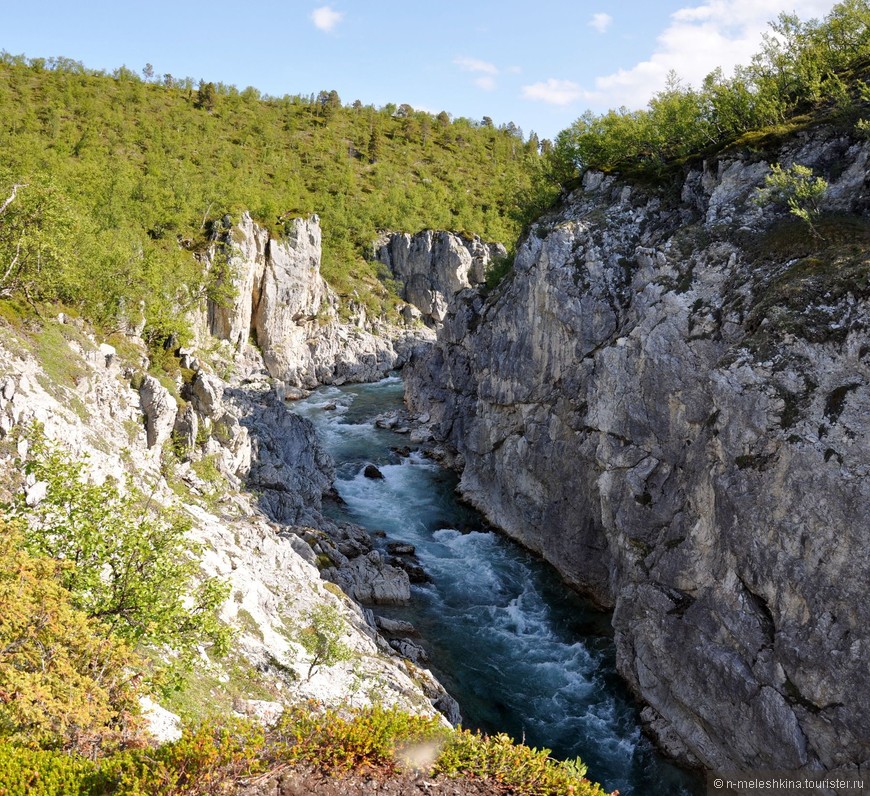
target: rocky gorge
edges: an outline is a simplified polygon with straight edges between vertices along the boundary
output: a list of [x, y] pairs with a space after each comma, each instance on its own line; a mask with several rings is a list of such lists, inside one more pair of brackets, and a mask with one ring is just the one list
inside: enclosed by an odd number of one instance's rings
[[[753, 150], [736, 150], [688, 168], [671, 185], [654, 187], [591, 171], [559, 208], [539, 219], [519, 243], [512, 275], [491, 295], [465, 289], [452, 302], [434, 347], [417, 353], [405, 369], [406, 401], [443, 443], [442, 456], [461, 472], [460, 492], [497, 526], [552, 563], [567, 581], [612, 609], [619, 671], [643, 703], [645, 725], [666, 751], [687, 763], [717, 770], [867, 770], [870, 760], [867, 702], [870, 451], [868, 440], [870, 361], [868, 144], [823, 127]], [[772, 163], [804, 164], [829, 182], [814, 233], [780, 208], [756, 201]]]
[[[868, 270], [865, 253], [870, 234], [866, 143], [820, 128], [763, 151], [735, 151], [684, 170], [678, 185], [648, 186], [591, 171], [559, 207], [535, 222], [518, 246], [512, 274], [494, 291], [483, 286], [488, 265], [506, 253], [498, 246], [449, 232], [384, 233], [372, 252], [401, 285], [400, 324], [368, 317], [364, 306], [341, 302], [320, 275], [321, 237], [318, 217], [292, 218], [276, 238], [246, 215], [224, 219], [203, 259], [207, 269], [226, 265], [231, 301], [204, 301], [191, 313], [194, 341], [178, 350], [181, 371], [169, 379], [146, 372], [149, 361], [134, 327], [122, 340], [100, 341], [78, 320], [62, 316], [45, 324], [66, 368], [48, 369], [45, 339], [7, 328], [0, 346], [0, 432], [6, 464], [23, 451], [11, 444], [13, 430], [39, 421], [49, 435], [91, 461], [95, 478], [132, 476], [160, 501], [187, 511], [204, 551], [203, 571], [223, 577], [232, 586], [222, 617], [240, 630], [237, 653], [258, 672], [260, 699], [235, 699], [237, 712], [280, 710], [280, 704], [311, 696], [336, 704], [378, 700], [459, 720], [458, 706], [429, 672], [408, 660], [420, 654], [376, 608], [409, 599], [409, 574], [382, 555], [362, 529], [323, 515], [335, 473], [309, 422], [287, 410], [287, 401], [318, 385], [370, 381], [403, 367], [409, 416], [441, 445], [434, 453], [461, 473], [460, 493], [496, 526], [553, 564], [568, 583], [612, 610], [619, 671], [642, 702], [645, 725], [667, 752], [687, 764], [712, 769], [867, 770], [867, 587], [870, 508]], [[815, 235], [783, 210], [754, 201], [773, 162], [805, 164], [830, 182]], [[306, 658], [293, 636], [302, 616], [320, 601], [340, 609], [354, 661], [302, 680]], [[211, 679], [226, 684], [230, 673], [208, 660]]]
[[[176, 351], [179, 366], [173, 374], [148, 372], [152, 363], [135, 325], [105, 341], [80, 319], [62, 313], [34, 324], [3, 322], [0, 343], [0, 454], [5, 472], [12, 474], [27, 457], [34, 428], [86, 464], [91, 479], [128, 482], [161, 506], [181, 512], [191, 523], [190, 537], [202, 550], [202, 575], [217, 577], [230, 588], [220, 618], [235, 629], [236, 639], [228, 660], [212, 660], [203, 652], [196, 680], [208, 693], [207, 703], [192, 706], [195, 712], [211, 707], [273, 719], [288, 705], [312, 697], [327, 705], [396, 705], [415, 713], [445, 716], [454, 724], [461, 720], [457, 704], [425, 667], [411, 662], [418, 650], [407, 638], [415, 632], [376, 615], [377, 606], [401, 604], [410, 598], [408, 573], [375, 550], [370, 535], [358, 525], [330, 521], [322, 511], [323, 498], [332, 496], [333, 465], [309, 422], [288, 410], [286, 401], [306, 394], [302, 386], [376, 379], [403, 363], [412, 349], [433, 336], [419, 321], [402, 327], [367, 321], [360, 307], [349, 321], [338, 318], [338, 300], [319, 274], [321, 247], [318, 217], [294, 220], [286, 238], [275, 242], [244, 213], [237, 227], [223, 227], [206, 256], [206, 268], [228, 261], [235, 296], [229, 304], [205, 301], [191, 313], [194, 341]], [[339, 613], [342, 643], [351, 651], [347, 662], [313, 671], [298, 636], [314, 609], [324, 604]], [[146, 707], [154, 735], [166, 741], [179, 735], [178, 717], [150, 701]], [[9, 500], [15, 490], [23, 490], [29, 506], [44, 499], [46, 484], [10, 476], [0, 499]]]

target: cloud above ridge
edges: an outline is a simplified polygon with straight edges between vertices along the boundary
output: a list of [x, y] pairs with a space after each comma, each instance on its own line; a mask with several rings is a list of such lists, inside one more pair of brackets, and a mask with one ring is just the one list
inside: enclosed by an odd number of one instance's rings
[[529, 99], [559, 106], [566, 106], [585, 96], [587, 94], [576, 82], [551, 78], [547, 80], [522, 87], [522, 98]]
[[594, 91], [589, 93], [589, 99], [611, 107], [626, 106], [631, 108], [644, 107], [652, 95], [663, 88], [669, 71], [674, 70], [684, 82], [699, 86], [707, 74], [721, 66], [728, 75], [736, 65], [748, 63], [759, 47], [762, 35], [768, 28], [768, 23], [784, 12], [795, 12], [803, 20], [823, 16], [831, 7], [831, 0], [767, 0], [763, 3], [753, 0], [708, 0], [698, 5], [681, 8], [672, 14], [668, 25], [657, 38], [651, 56], [633, 66], [596, 78]]

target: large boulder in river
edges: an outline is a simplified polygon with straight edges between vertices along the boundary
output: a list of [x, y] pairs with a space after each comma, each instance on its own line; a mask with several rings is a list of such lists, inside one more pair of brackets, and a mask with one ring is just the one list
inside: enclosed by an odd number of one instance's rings
[[335, 582], [350, 596], [359, 602], [385, 605], [394, 604], [406, 604], [410, 599], [410, 583], [407, 573], [396, 567], [386, 564], [378, 551], [373, 550], [367, 554], [356, 558], [337, 569], [332, 568], [322, 573]]

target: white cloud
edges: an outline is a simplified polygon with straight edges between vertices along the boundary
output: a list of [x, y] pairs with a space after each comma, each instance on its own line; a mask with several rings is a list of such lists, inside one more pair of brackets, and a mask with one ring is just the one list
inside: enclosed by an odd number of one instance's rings
[[496, 87], [496, 82], [493, 77], [486, 75], [477, 78], [473, 81], [476, 86], [486, 91], [493, 91]]
[[588, 24], [597, 31], [602, 34], [606, 32], [614, 20], [609, 14], [601, 12], [593, 14], [592, 18]]
[[454, 58], [453, 63], [460, 67], [464, 71], [484, 73], [490, 75], [497, 75], [499, 71], [497, 67], [493, 64], [479, 59], [463, 56]]
[[524, 86], [521, 93], [524, 98], [561, 106], [568, 105], [584, 96], [585, 92], [579, 85], [571, 81], [551, 78], [546, 81]]
[[669, 26], [658, 36], [652, 56], [634, 66], [596, 79], [596, 91], [589, 95], [589, 99], [610, 107], [626, 106], [634, 108], [643, 107], [652, 95], [663, 88], [669, 71], [674, 70], [684, 82], [698, 87], [706, 75], [720, 65], [728, 75], [737, 64], [747, 64], [759, 47], [762, 34], [768, 29], [767, 24], [782, 12], [795, 12], [802, 19], [824, 16], [832, 6], [831, 0], [766, 0], [760, 3], [756, 0], [707, 0], [698, 5], [681, 9], [672, 14]]
[[329, 6], [324, 6], [315, 9], [310, 16], [313, 23], [319, 30], [326, 32], [331, 32], [335, 27], [345, 16], [343, 12], [338, 12], [334, 10]]

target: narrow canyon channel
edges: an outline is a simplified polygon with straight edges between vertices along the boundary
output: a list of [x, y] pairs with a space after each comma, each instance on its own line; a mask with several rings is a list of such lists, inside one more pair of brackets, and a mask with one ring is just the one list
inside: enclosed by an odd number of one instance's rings
[[[386, 535], [375, 540], [378, 545], [394, 542], [411, 543], [431, 582], [412, 586], [412, 605], [377, 609], [381, 615], [412, 622], [420, 633], [434, 671], [460, 703], [465, 726], [492, 733], [505, 732], [531, 746], [549, 748], [559, 760], [580, 756], [588, 766], [588, 777], [625, 796], [696, 796], [704, 791], [700, 779], [673, 766], [661, 758], [641, 732], [637, 707], [616, 675], [610, 618], [567, 588], [551, 568], [508, 539], [488, 529], [479, 515], [456, 499], [456, 476], [414, 450], [403, 458], [392, 449], [409, 445], [407, 436], [374, 426], [376, 416], [402, 406], [403, 384], [397, 376], [374, 384], [320, 388], [292, 408], [312, 421], [336, 465], [336, 488], [345, 504], [328, 509], [336, 518], [351, 521]], [[363, 473], [366, 464], [377, 465], [384, 479], [366, 478]]]

